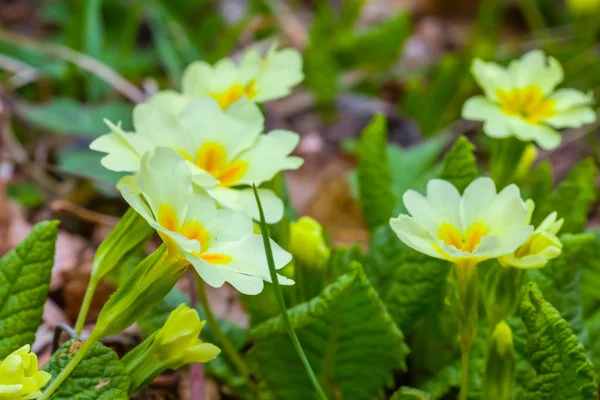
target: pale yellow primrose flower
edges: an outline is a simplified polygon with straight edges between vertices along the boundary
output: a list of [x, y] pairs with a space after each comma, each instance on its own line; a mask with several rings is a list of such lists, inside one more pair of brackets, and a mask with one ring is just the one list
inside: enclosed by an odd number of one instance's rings
[[433, 257], [447, 260], [456, 264], [476, 264], [482, 261], [511, 253], [527, 240], [534, 229], [528, 223], [527, 210], [516, 185], [510, 185], [497, 194], [494, 182], [489, 178], [478, 178], [467, 187], [462, 196], [452, 184], [443, 180], [430, 180], [427, 186], [427, 197], [409, 189], [403, 196], [404, 204], [410, 215], [401, 214], [397, 219], [391, 219], [390, 224], [400, 240], [413, 249]]
[[319, 268], [323, 267], [330, 257], [330, 250], [325, 241], [323, 234], [323, 228], [315, 219], [305, 216], [294, 222], [290, 223], [289, 251], [294, 255], [295, 260], [300, 261], [308, 267]]
[[171, 368], [176, 369], [184, 365], [201, 362], [202, 363], [210, 361], [218, 356], [221, 351], [218, 347], [212, 344], [204, 342], [198, 338], [207, 321], [201, 321], [197, 311], [188, 307], [187, 305], [181, 304], [178, 308], [172, 311], [164, 325], [156, 334], [155, 340], [158, 344], [157, 352], [160, 360], [178, 359]]
[[[107, 121], [113, 132], [97, 139], [89, 145], [92, 150], [108, 153], [101, 162], [109, 170], [137, 172], [143, 154], [158, 147], [167, 147], [175, 150], [183, 156], [192, 175], [193, 182], [197, 187], [205, 190], [223, 207], [243, 212], [258, 220], [259, 215], [251, 185], [258, 185], [271, 179], [280, 171], [300, 168], [303, 162], [302, 158], [290, 156], [300, 139], [296, 133], [285, 130], [275, 130], [262, 135], [263, 119], [262, 114], [256, 105], [247, 101], [236, 102], [225, 113], [211, 97], [200, 98], [190, 102], [178, 94], [171, 92], [162, 92], [153, 97], [149, 102], [135, 106], [133, 117], [136, 133], [128, 133]], [[267, 223], [277, 223], [283, 216], [283, 204], [273, 191], [261, 188], [259, 192]]]
[[245, 52], [239, 65], [237, 65], [229, 58], [222, 59], [213, 66], [201, 61], [190, 64], [184, 71], [182, 82], [182, 91], [184, 95], [193, 98], [205, 96], [212, 96], [224, 110], [243, 97], [255, 102], [264, 102], [288, 95], [293, 87], [302, 81], [303, 77], [302, 68], [302, 58], [299, 52], [289, 48], [278, 50], [274, 43], [263, 58], [256, 49], [251, 49]]
[[462, 118], [484, 122], [483, 129], [488, 136], [495, 138], [505, 138], [514, 136], [523, 141], [534, 141], [541, 147], [548, 150], [558, 147], [562, 138], [556, 129], [580, 127], [596, 120], [596, 114], [590, 106], [594, 101], [591, 93], [586, 94], [574, 89], [554, 89], [563, 79], [563, 71], [558, 61], [552, 57], [547, 57], [541, 50], [535, 50], [526, 54], [519, 60], [512, 60], [507, 69], [495, 63], [474, 59], [471, 70], [477, 82], [484, 92], [484, 96], [474, 96], [466, 101], [462, 110]]
[[[214, 287], [220, 287], [227, 281], [239, 291], [246, 294], [257, 294], [263, 290], [263, 281], [271, 281], [270, 275], [261, 235], [254, 234], [252, 219], [245, 214], [227, 209], [218, 209], [214, 200], [205, 193], [193, 190], [191, 175], [182, 155], [169, 148], [160, 147], [143, 155], [139, 175], [124, 182], [120, 189], [124, 198], [158, 233], [169, 248], [169, 253], [187, 259], [205, 282]], [[282, 269], [291, 259], [291, 255], [271, 240], [276, 269]], [[293, 284], [292, 280], [279, 276], [280, 284]]]
[[46, 372], [38, 370], [38, 360], [36, 355], [30, 352], [30, 346], [26, 345], [7, 356], [0, 364], [0, 400], [15, 400], [36, 399], [42, 395], [41, 390], [50, 380], [52, 376]]
[[[556, 258], [561, 254], [562, 244], [557, 236], [564, 222], [564, 219], [557, 220], [557, 213], [553, 212], [545, 218], [543, 222], [537, 227], [527, 241], [526, 241], [512, 253], [501, 257], [498, 260], [502, 266], [526, 269], [532, 269], [541, 268], [545, 266], [549, 260]], [[535, 206], [533, 200], [527, 200], [526, 203], [528, 211], [528, 223], [530, 223]]]

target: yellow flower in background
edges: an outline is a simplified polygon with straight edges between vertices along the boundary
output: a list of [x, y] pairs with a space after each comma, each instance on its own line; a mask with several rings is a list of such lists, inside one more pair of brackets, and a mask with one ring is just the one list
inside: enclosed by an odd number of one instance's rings
[[[500, 264], [504, 266], [525, 269], [543, 268], [549, 260], [556, 258], [561, 254], [562, 244], [557, 236], [564, 222], [562, 219], [557, 220], [557, 213], [553, 212], [545, 218], [543, 222], [537, 227], [527, 241], [520, 246], [512, 253], [499, 258]], [[528, 223], [530, 223], [535, 205], [532, 200], [527, 200], [528, 216]]]
[[[252, 219], [245, 214], [227, 209], [218, 209], [214, 200], [205, 192], [193, 191], [192, 176], [182, 155], [171, 149], [160, 147], [153, 151], [145, 153], [142, 159], [139, 173], [122, 184], [120, 190], [124, 198], [159, 234], [169, 249], [170, 255], [187, 259], [205, 282], [214, 287], [220, 287], [227, 281], [239, 291], [245, 294], [257, 294], [263, 290], [263, 281], [271, 281], [270, 275], [261, 235], [254, 234]], [[281, 269], [291, 261], [291, 255], [274, 242], [271, 242], [276, 269]], [[289, 285], [295, 283], [291, 280], [279, 275], [280, 284]]]
[[561, 137], [557, 129], [566, 128], [576, 128], [595, 121], [597, 116], [592, 108], [593, 98], [591, 93], [586, 94], [574, 89], [556, 89], [557, 85], [563, 81], [563, 71], [558, 61], [552, 57], [547, 57], [541, 50], [535, 50], [524, 55], [521, 59], [512, 61], [506, 69], [495, 63], [474, 59], [471, 71], [485, 96], [474, 96], [466, 101], [462, 110], [462, 116], [466, 119], [484, 122], [483, 129], [488, 136], [495, 138], [505, 138], [513, 136], [523, 141], [533, 141], [543, 148], [549, 150], [556, 148], [561, 142]]
[[157, 343], [157, 354], [160, 361], [167, 360], [174, 360], [171, 369], [177, 369], [184, 365], [201, 362], [205, 363], [217, 357], [221, 351], [218, 347], [212, 344], [204, 342], [198, 338], [207, 321], [201, 321], [197, 311], [188, 307], [187, 305], [181, 304], [178, 308], [172, 311], [164, 325], [156, 334], [154, 339]]
[[302, 217], [297, 221], [290, 223], [289, 251], [293, 254], [295, 260], [299, 261], [309, 267], [319, 268], [325, 265], [329, 259], [330, 255], [330, 250], [325, 241], [323, 234], [323, 227], [317, 221], [310, 217]]
[[303, 78], [302, 67], [302, 57], [298, 51], [289, 48], [277, 50], [277, 45], [273, 44], [263, 58], [256, 49], [250, 49], [243, 54], [241, 61], [238, 66], [229, 58], [220, 59], [214, 66], [202, 61], [194, 62], [187, 67], [183, 74], [182, 85], [184, 95], [193, 98], [210, 96], [216, 100], [223, 109], [227, 108], [243, 98], [256, 102], [264, 102], [283, 97], [289, 94], [294, 86], [301, 82]]
[[[171, 91], [157, 94], [147, 103], [136, 106], [133, 117], [136, 133], [128, 133], [107, 121], [113, 132], [97, 139], [90, 144], [90, 149], [107, 153], [101, 163], [110, 170], [136, 172], [139, 168], [143, 154], [158, 147], [172, 148], [184, 157], [196, 187], [207, 191], [220, 206], [243, 212], [255, 219], [259, 216], [251, 185], [268, 181], [281, 171], [299, 168], [303, 162], [302, 158], [290, 156], [300, 139], [296, 133], [285, 130], [275, 130], [262, 135], [263, 117], [256, 105], [247, 101], [237, 102], [224, 112], [212, 98], [206, 97], [189, 102]], [[267, 223], [277, 223], [283, 216], [283, 203], [272, 190], [260, 188], [259, 193], [264, 209]]]
[[402, 241], [411, 248], [436, 258], [444, 259], [459, 265], [467, 264], [472, 265], [488, 259], [499, 257], [513, 252], [528, 239], [533, 230], [528, 221], [527, 209], [516, 185], [510, 185], [497, 194], [493, 180], [487, 178], [478, 178], [467, 187], [462, 196], [452, 184], [443, 180], [430, 180], [427, 186], [427, 197], [409, 189], [403, 196], [404, 204], [410, 215], [402, 214], [390, 221], [391, 227]]
[[15, 400], [34, 399], [41, 396], [41, 390], [50, 380], [52, 376], [46, 372], [38, 370], [38, 360], [35, 354], [30, 352], [30, 346], [26, 345], [7, 356], [0, 364], [0, 399], [5, 400]]

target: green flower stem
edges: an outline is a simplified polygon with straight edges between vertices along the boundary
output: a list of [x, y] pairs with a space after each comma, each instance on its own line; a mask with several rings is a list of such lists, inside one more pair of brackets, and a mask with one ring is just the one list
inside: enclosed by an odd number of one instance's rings
[[462, 262], [457, 262], [454, 268], [454, 295], [455, 313], [457, 318], [461, 350], [461, 383], [459, 395], [459, 400], [466, 400], [468, 396], [469, 372], [469, 361], [471, 348], [477, 333], [478, 323], [478, 287], [477, 264], [469, 260]]
[[55, 379], [51, 381], [51, 382], [43, 392], [41, 397], [38, 398], [38, 400], [48, 400], [53, 394], [74, 370], [94, 344], [97, 342], [97, 339], [91, 337], [84, 342], [77, 350], [77, 353]]
[[249, 369], [239, 353], [227, 335], [222, 331], [218, 322], [214, 314], [213, 313], [207, 298], [204, 282], [196, 274], [196, 281], [198, 300], [202, 306], [205, 313], [206, 319], [209, 325], [216, 336], [225, 353], [229, 359], [234, 365], [237, 370], [242, 374], [249, 385], [252, 386], [253, 382], [251, 381]]
[[277, 276], [270, 242], [268, 234], [268, 228], [265, 219], [264, 214], [256, 186], [253, 186], [254, 193], [260, 216], [261, 231], [273, 287], [277, 298], [281, 313], [283, 322], [287, 330], [291, 340], [304, 366], [317, 394], [321, 400], [328, 400], [304, 352], [297, 336], [289, 318], [280, 285]]
[[496, 185], [498, 190], [503, 188], [512, 182], [516, 169], [527, 145], [527, 143], [515, 138], [509, 138], [496, 140], [493, 143], [490, 166], [490, 174]]
[[75, 332], [80, 336], [82, 332], [93, 298], [99, 282], [92, 278], [88, 284], [79, 313], [77, 319], [75, 326]]

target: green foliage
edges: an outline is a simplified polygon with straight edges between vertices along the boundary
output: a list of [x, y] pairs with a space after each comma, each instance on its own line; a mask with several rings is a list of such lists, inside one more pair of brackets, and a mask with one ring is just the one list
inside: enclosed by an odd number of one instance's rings
[[434, 305], [440, 302], [444, 295], [446, 278], [450, 267], [448, 262], [430, 257], [414, 250], [403, 244], [389, 226], [382, 226], [373, 234], [369, 251], [365, 261], [365, 269], [369, 277], [398, 326], [404, 331], [409, 332], [414, 328], [416, 320], [421, 316], [431, 310]]
[[106, 119], [116, 122], [120, 121], [125, 130], [130, 130], [132, 126], [131, 105], [115, 100], [104, 104], [90, 105], [83, 104], [68, 98], [55, 98], [50, 102], [43, 105], [20, 103], [17, 111], [20, 117], [33, 126], [56, 134], [82, 136], [94, 138], [107, 133], [109, 130], [102, 121]]
[[477, 166], [474, 154], [475, 146], [465, 137], [461, 135], [455, 142], [446, 155], [444, 160], [443, 167], [440, 178], [450, 182], [462, 192], [468, 185], [472, 181], [477, 177]]
[[529, 384], [523, 398], [533, 400], [550, 398], [571, 399], [598, 399], [598, 389], [592, 365], [586, 355], [586, 350], [569, 327], [569, 325], [549, 302], [545, 301], [535, 284], [530, 283], [521, 304], [520, 314], [528, 333], [527, 346], [531, 362], [538, 375]]
[[411, 16], [407, 13], [399, 13], [388, 18], [363, 32], [352, 34], [340, 35], [337, 44], [337, 55], [341, 64], [352, 67], [363, 66], [376, 66], [380, 68], [387, 66], [396, 61], [403, 47], [403, 44], [410, 34], [412, 29], [411, 22]]
[[[107, 399], [116, 400], [127, 400], [130, 383], [129, 376], [123, 365], [114, 351], [100, 343], [96, 343], [91, 348], [80, 363], [52, 396], [51, 400], [103, 400]], [[74, 356], [77, 352], [82, 342], [71, 340], [62, 345], [53, 355], [43, 369], [55, 378]]]
[[528, 278], [535, 282], [547, 301], [555, 307], [564, 319], [568, 322], [571, 329], [583, 343], [587, 344], [587, 336], [583, 324], [583, 311], [581, 301], [580, 277], [582, 269], [595, 255], [593, 251], [596, 238], [591, 234], [565, 234], [560, 237], [563, 247], [561, 256], [549, 262], [544, 268], [528, 271]]
[[581, 298], [584, 315], [586, 318], [596, 313], [600, 310], [600, 292], [598, 289], [600, 286], [600, 230], [595, 231], [595, 241], [585, 253], [585, 257], [578, 261], [581, 262]]
[[565, 222], [562, 228], [561, 232], [566, 233], [574, 233], [581, 232], [585, 226], [590, 208], [596, 199], [595, 186], [595, 181], [597, 173], [597, 168], [592, 158], [587, 158], [580, 162], [559, 185], [546, 199], [539, 199], [539, 204], [536, 202], [536, 209], [533, 216], [533, 221], [534, 225], [539, 224], [550, 212], [557, 211], [559, 218], [564, 218]]
[[104, 194], [108, 196], [114, 196], [118, 193], [115, 187], [117, 182], [126, 174], [119, 172], [115, 172], [103, 167], [100, 160], [104, 157], [104, 154], [87, 149], [82, 149], [73, 147], [65, 149], [59, 153], [59, 161], [58, 165], [60, 170], [79, 177], [91, 179], [95, 186]]
[[412, 388], [406, 387], [402, 387], [393, 394], [390, 400], [431, 400], [433, 399], [428, 393]]
[[13, 250], [6, 254], [0, 261], [0, 360], [26, 344], [30, 344], [34, 341], [36, 332], [40, 324], [44, 306], [48, 293], [54, 259], [55, 246], [58, 230], [58, 221], [46, 221], [38, 224], [34, 227], [28, 237]]
[[[370, 285], [359, 264], [354, 263], [333, 283], [326, 288], [321, 295], [308, 302], [288, 310], [292, 323], [312, 367], [329, 397], [340, 396], [347, 400], [376, 398], [391, 377], [392, 371], [405, 368], [404, 359], [408, 351], [402, 333], [393, 322], [376, 292]], [[251, 352], [260, 370], [260, 375], [277, 399], [313, 398], [313, 391], [307, 376], [293, 348], [282, 321], [281, 317], [274, 317], [250, 331], [256, 343]]]
[[394, 194], [391, 189], [391, 179], [387, 161], [386, 147], [387, 133], [386, 120], [383, 115], [377, 115], [362, 132], [360, 141], [357, 148], [358, 162], [357, 168], [361, 207], [364, 213], [368, 228], [372, 232], [380, 225], [387, 224], [392, 215], [396, 203]]
[[42, 205], [44, 201], [44, 195], [40, 188], [33, 181], [25, 180], [11, 183], [6, 186], [6, 195], [13, 200], [16, 201], [27, 208], [33, 208]]

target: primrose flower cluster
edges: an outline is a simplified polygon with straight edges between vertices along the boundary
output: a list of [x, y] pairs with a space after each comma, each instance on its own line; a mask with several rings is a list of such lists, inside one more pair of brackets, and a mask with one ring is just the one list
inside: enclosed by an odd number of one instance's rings
[[[238, 65], [229, 59], [220, 60], [214, 67], [202, 62], [194, 62], [184, 72], [181, 93], [170, 91], [159, 92], [145, 103], [137, 105], [133, 112], [134, 132], [125, 132], [118, 123], [106, 122], [112, 131], [91, 143], [90, 148], [106, 154], [101, 163], [109, 170], [131, 172], [117, 184], [124, 198], [159, 234], [169, 249], [169, 254], [186, 259], [209, 286], [220, 287], [226, 281], [244, 294], [257, 294], [263, 289], [263, 281], [271, 281], [261, 236], [254, 233], [252, 219], [258, 219], [259, 215], [252, 188], [270, 180], [279, 172], [299, 168], [304, 160], [290, 155], [299, 141], [299, 136], [292, 131], [279, 130], [263, 133], [264, 118], [257, 103], [285, 96], [303, 79], [301, 58], [298, 51], [272, 46], [263, 57], [254, 49], [246, 52]], [[275, 223], [283, 217], [283, 202], [273, 191], [262, 187], [258, 191], [267, 223]], [[292, 257], [273, 241], [272, 246], [277, 270], [284, 267]], [[281, 284], [293, 284], [291, 280], [280, 275]]]

